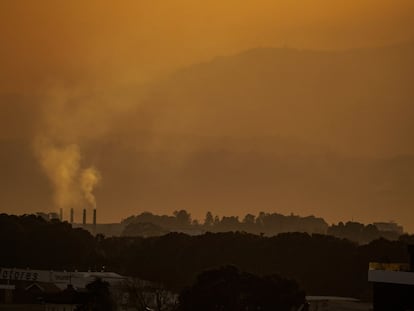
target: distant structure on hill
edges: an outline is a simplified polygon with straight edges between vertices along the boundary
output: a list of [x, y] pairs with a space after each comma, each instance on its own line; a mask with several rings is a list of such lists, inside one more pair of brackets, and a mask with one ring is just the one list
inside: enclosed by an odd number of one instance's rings
[[36, 215], [37, 216], [42, 218], [47, 221], [54, 220], [59, 220], [60, 218], [59, 214], [55, 212], [43, 213], [45, 212], [37, 212]]
[[403, 226], [396, 224], [398, 223], [392, 222], [374, 222], [373, 224], [379, 231], [388, 232], [395, 232], [400, 234], [401, 236], [404, 232]]
[[94, 235], [101, 234], [107, 236], [121, 236], [122, 233], [125, 227], [125, 225], [121, 223], [115, 223], [101, 224], [97, 222], [97, 210], [93, 208], [92, 215], [92, 221], [88, 221], [88, 210], [83, 208], [81, 216], [81, 221], [76, 222], [75, 219], [76, 214], [73, 208], [70, 208], [69, 218], [65, 220], [63, 215], [63, 211], [64, 210], [60, 209], [60, 213], [52, 212], [44, 213], [46, 212], [37, 212], [36, 216], [40, 217], [47, 221], [52, 221], [56, 220], [65, 221], [69, 222], [73, 228], [80, 228], [84, 229], [88, 231]]

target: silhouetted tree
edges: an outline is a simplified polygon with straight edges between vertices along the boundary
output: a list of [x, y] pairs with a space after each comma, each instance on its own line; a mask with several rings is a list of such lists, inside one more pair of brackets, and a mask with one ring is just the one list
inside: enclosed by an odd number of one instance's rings
[[204, 222], [204, 226], [209, 227], [213, 225], [214, 223], [214, 219], [212, 214], [210, 211], [206, 213], [206, 216]]
[[[404, 235], [399, 240], [391, 241], [383, 238], [361, 245], [346, 239], [319, 234], [293, 233], [284, 233], [274, 236], [261, 236], [242, 232], [210, 233], [194, 236], [178, 233], [171, 233], [158, 237], [109, 237], [99, 236], [95, 238], [87, 231], [80, 229], [73, 229], [70, 224], [62, 222], [53, 222], [34, 216], [13, 216], [0, 214], [0, 263], [2, 267], [14, 268], [29, 267], [33, 269], [58, 270], [87, 270], [105, 266], [107, 270], [164, 284], [168, 287], [179, 289], [193, 283], [197, 274], [209, 268], [230, 264], [234, 264], [244, 270], [259, 275], [271, 274], [282, 272], [286, 276], [297, 280], [310, 295], [335, 295], [362, 298], [368, 298], [370, 285], [367, 281], [368, 262], [408, 262], [406, 246], [414, 241], [412, 236]], [[364, 226], [366, 232], [375, 231], [372, 226]], [[255, 226], [260, 229], [264, 228], [257, 219]], [[175, 221], [176, 217], [169, 216], [166, 219]], [[246, 224], [240, 223], [241, 229]], [[342, 229], [347, 226], [339, 224]], [[363, 228], [358, 225], [354, 228]]]
[[255, 223], [255, 216], [251, 214], [246, 214], [243, 220], [244, 225], [245, 224], [247, 224], [251, 225]]
[[178, 224], [182, 226], [189, 226], [191, 223], [191, 216], [188, 212], [184, 210], [179, 210], [181, 211], [174, 211], [174, 216], [176, 217], [177, 221]]
[[160, 311], [164, 311], [173, 310], [177, 303], [176, 300], [176, 296], [165, 288], [163, 285], [149, 282], [135, 278], [129, 278], [122, 286], [124, 293], [127, 293], [128, 301], [123, 305], [129, 310], [144, 311], [153, 310]]
[[87, 285], [86, 288], [88, 296], [86, 303], [78, 307], [76, 311], [111, 311], [115, 310], [115, 305], [112, 298], [109, 288], [110, 288], [109, 283], [105, 282], [100, 279], [96, 279], [96, 280]]
[[252, 310], [272, 311], [276, 310], [285, 311], [289, 311], [293, 309], [298, 309], [301, 305], [305, 305], [305, 295], [296, 282], [285, 279], [276, 275], [264, 277], [260, 277], [249, 273], [241, 272], [234, 267], [229, 266], [218, 269], [205, 272], [198, 276], [196, 283], [191, 287], [184, 291], [179, 297], [179, 303], [178, 310], [183, 311], [218, 311], [224, 310], [229, 311]]
[[240, 223], [238, 217], [234, 216], [223, 216], [220, 222], [218, 229], [221, 231], [236, 231], [240, 230]]

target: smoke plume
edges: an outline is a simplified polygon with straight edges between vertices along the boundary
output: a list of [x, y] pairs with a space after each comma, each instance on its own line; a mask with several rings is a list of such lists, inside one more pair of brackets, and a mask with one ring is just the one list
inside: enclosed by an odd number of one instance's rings
[[84, 169], [81, 174], [80, 177], [80, 184], [83, 195], [85, 199], [90, 205], [91, 207], [96, 208], [96, 199], [93, 193], [95, 186], [99, 183], [100, 179], [100, 175], [98, 171], [93, 167], [89, 167], [91, 168]]
[[109, 114], [106, 108], [109, 103], [101, 101], [99, 97], [91, 91], [89, 93], [76, 87], [71, 87], [64, 84], [56, 84], [45, 90], [38, 108], [40, 116], [35, 128], [34, 149], [36, 157], [42, 169], [53, 187], [53, 195], [55, 207], [64, 209], [88, 206], [96, 207], [96, 200], [93, 192], [100, 179], [100, 174], [94, 166], [84, 164], [87, 160], [87, 156], [81, 150], [81, 146], [86, 146], [106, 132], [108, 122]]
[[38, 138], [35, 143], [35, 147], [36, 153], [42, 168], [53, 186], [54, 192], [54, 202], [58, 208], [65, 208], [81, 206], [86, 201], [91, 207], [96, 208], [96, 199], [93, 193], [94, 189], [100, 180], [100, 174], [95, 167], [91, 167], [84, 169], [81, 168], [81, 154], [79, 146], [76, 144], [61, 145], [44, 138]]
[[35, 147], [36, 153], [42, 168], [52, 184], [54, 189], [54, 201], [58, 208], [64, 208], [77, 205], [79, 201], [79, 191], [76, 183], [76, 179], [79, 174], [80, 168], [80, 151], [78, 145], [74, 144], [64, 145], [59, 145], [52, 142], [48, 139], [42, 138], [38, 138], [35, 143]]

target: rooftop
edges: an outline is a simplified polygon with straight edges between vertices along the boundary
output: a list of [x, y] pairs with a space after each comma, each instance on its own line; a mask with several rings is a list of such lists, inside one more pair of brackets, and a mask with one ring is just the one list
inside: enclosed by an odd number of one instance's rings
[[404, 263], [369, 263], [368, 280], [369, 282], [386, 283], [399, 284], [410, 285], [414, 285], [414, 272], [410, 271], [409, 265]]

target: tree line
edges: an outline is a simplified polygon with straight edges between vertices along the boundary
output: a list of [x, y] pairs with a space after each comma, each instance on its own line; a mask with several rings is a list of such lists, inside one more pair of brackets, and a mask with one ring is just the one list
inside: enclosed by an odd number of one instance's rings
[[103, 266], [109, 271], [117, 272], [121, 274], [155, 282], [178, 291], [194, 283], [197, 275], [206, 270], [228, 265], [235, 266], [248, 273], [260, 276], [278, 274], [290, 279], [295, 279], [308, 295], [330, 295], [354, 297], [368, 297], [370, 287], [367, 281], [367, 271], [369, 262], [408, 262], [407, 244], [414, 242], [414, 237], [405, 235], [394, 241], [381, 238], [364, 245], [359, 245], [348, 240], [320, 234], [294, 233], [284, 233], [274, 236], [265, 236], [243, 232], [209, 233], [193, 236], [181, 233], [170, 233], [157, 237], [115, 237], [107, 238], [101, 235], [93, 236], [83, 229], [73, 229], [69, 223], [57, 221], [48, 221], [32, 215], [14, 216], [2, 214], [0, 218], [0, 265], [4, 267], [28, 267], [33, 269], [74, 270], [101, 270]]
[[269, 213], [261, 212], [257, 215], [247, 214], [240, 220], [238, 216], [226, 216], [220, 217], [207, 211], [204, 221], [200, 223], [196, 220], [192, 219], [191, 214], [184, 210], [173, 212], [173, 215], [158, 215], [148, 212], [144, 212], [138, 215], [129, 217], [121, 222], [125, 227], [122, 233], [124, 237], [140, 236], [144, 237], [161, 236], [171, 232], [181, 232], [193, 235], [202, 234], [208, 232], [245, 232], [258, 235], [273, 236], [281, 233], [290, 232], [305, 232], [311, 234], [326, 234], [340, 238], [344, 238], [361, 244], [365, 244], [376, 239], [383, 238], [390, 240], [397, 240], [401, 233], [396, 231], [382, 231], [373, 224], [364, 224], [352, 221], [329, 225], [323, 218], [312, 216], [303, 217], [296, 215], [284, 215], [276, 213]]

